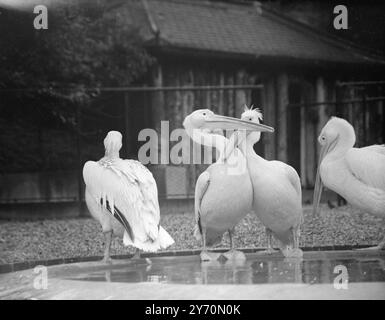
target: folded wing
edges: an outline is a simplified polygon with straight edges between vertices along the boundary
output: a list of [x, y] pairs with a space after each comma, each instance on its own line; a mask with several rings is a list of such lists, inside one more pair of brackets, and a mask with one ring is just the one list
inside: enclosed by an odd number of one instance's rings
[[352, 174], [358, 179], [365, 184], [369, 186], [383, 190], [385, 190], [385, 147], [382, 145], [374, 145], [369, 147], [359, 148], [353, 148], [348, 151], [345, 158], [348, 167]]
[[[98, 204], [105, 207], [108, 211], [124, 225], [126, 232], [124, 239], [125, 244], [133, 245], [145, 251], [154, 251], [162, 247], [158, 240], [160, 225], [160, 216], [156, 183], [150, 171], [139, 162], [132, 160], [116, 159], [107, 163], [90, 161], [85, 164], [83, 171], [83, 175], [88, 190]], [[170, 238], [167, 244], [170, 245]]]

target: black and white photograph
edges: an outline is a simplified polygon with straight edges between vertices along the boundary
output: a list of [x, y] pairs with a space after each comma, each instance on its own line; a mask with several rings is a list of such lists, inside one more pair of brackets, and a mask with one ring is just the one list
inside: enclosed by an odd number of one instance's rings
[[0, 0], [0, 300], [141, 300], [128, 307], [147, 319], [177, 319], [221, 316], [240, 319], [251, 319], [250, 300], [385, 300], [385, 3], [379, 1], [289, 0]]

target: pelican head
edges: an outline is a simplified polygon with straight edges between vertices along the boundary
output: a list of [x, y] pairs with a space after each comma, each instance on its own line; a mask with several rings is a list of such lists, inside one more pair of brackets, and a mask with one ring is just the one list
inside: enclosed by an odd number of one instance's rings
[[[253, 108], [253, 105], [249, 108], [246, 104], [244, 107], [244, 111], [241, 116], [241, 121], [252, 123], [257, 125], [261, 125], [260, 122], [263, 118], [261, 111], [257, 108]], [[236, 131], [231, 135], [229, 145], [231, 146], [240, 147], [241, 143], [245, 142], [245, 135], [241, 131]], [[261, 136], [261, 131], [254, 130], [256, 131], [248, 132], [246, 133], [247, 141], [253, 145], [259, 141]], [[226, 160], [231, 153], [233, 149], [227, 148], [224, 158]], [[272, 132], [274, 131], [269, 131]]]
[[320, 174], [320, 167], [322, 162], [327, 155], [332, 155], [337, 158], [343, 155], [346, 151], [354, 146], [356, 139], [354, 129], [350, 123], [344, 119], [336, 117], [332, 117], [326, 124], [323, 128], [318, 138], [318, 141], [321, 147], [317, 171], [313, 199], [313, 214], [317, 213], [322, 193], [322, 182]]
[[[247, 136], [253, 133], [258, 133], [260, 137], [260, 132], [274, 132], [274, 128], [258, 123], [261, 117], [261, 113], [257, 114], [257, 110], [252, 110], [248, 109], [249, 112], [254, 112], [246, 119], [248, 120], [217, 115], [209, 109], [201, 109], [195, 111], [186, 117], [183, 123], [187, 133], [190, 137], [194, 137], [193, 130], [208, 131], [212, 133], [219, 129], [224, 130], [237, 130], [231, 137], [225, 152], [224, 155], [224, 159], [227, 159], [236, 147], [244, 141]], [[249, 121], [249, 117], [255, 118], [256, 121]]]
[[186, 130], [196, 129], [213, 131], [218, 129], [227, 130], [246, 130], [248, 133], [256, 131], [261, 132], [274, 132], [274, 128], [258, 123], [251, 122], [240, 119], [218, 115], [208, 109], [200, 109], [193, 112], [184, 119], [183, 125]]
[[318, 141], [322, 147], [326, 147], [327, 153], [333, 150], [337, 145], [343, 149], [349, 149], [353, 147], [355, 143], [356, 139], [354, 129], [350, 123], [344, 119], [336, 117], [332, 117], [326, 124], [322, 130], [318, 138]]
[[[259, 124], [263, 119], [263, 117], [262, 113], [259, 108], [255, 108], [252, 106], [249, 108], [246, 104], [244, 107], [244, 111], [241, 116], [241, 120], [257, 123]], [[248, 139], [253, 141], [254, 144], [258, 142], [260, 140], [261, 134], [259, 131], [255, 131], [257, 132], [253, 132], [248, 135]]]
[[105, 154], [106, 157], [114, 158], [119, 157], [119, 152], [122, 146], [122, 135], [120, 132], [116, 131], [110, 131], [104, 140]]

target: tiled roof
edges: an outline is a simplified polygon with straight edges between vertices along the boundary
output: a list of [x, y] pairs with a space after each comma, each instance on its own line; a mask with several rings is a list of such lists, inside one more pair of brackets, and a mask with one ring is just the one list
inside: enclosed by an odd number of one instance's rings
[[237, 3], [197, 0], [141, 0], [148, 15], [147, 23], [152, 23], [153, 32], [158, 31], [161, 45], [177, 48], [219, 52], [231, 54], [243, 54], [252, 57], [280, 57], [333, 62], [358, 63], [379, 63], [384, 64], [385, 60], [371, 55], [366, 51], [359, 49], [331, 36], [325, 35], [295, 21], [271, 11], [258, 3]]

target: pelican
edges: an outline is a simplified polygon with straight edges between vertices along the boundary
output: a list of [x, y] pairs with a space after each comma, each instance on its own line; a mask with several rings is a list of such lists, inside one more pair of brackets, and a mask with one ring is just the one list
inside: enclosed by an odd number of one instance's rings
[[[343, 118], [333, 117], [326, 123], [318, 138], [321, 148], [314, 192], [313, 207], [313, 212], [317, 213], [318, 211], [323, 185], [337, 193], [344, 198], [353, 206], [378, 217], [385, 217], [385, 145], [373, 145], [361, 148], [353, 148], [356, 138], [353, 126]], [[369, 248], [380, 250], [385, 248], [385, 237], [377, 246]]]
[[[272, 240], [273, 234], [281, 243], [281, 251], [285, 257], [290, 258], [291, 257], [298, 258], [302, 257], [302, 251], [299, 247], [300, 227], [303, 221], [302, 206], [302, 197], [300, 179], [294, 168], [280, 161], [270, 161], [266, 160], [255, 153], [253, 146], [260, 140], [261, 132], [252, 132], [247, 135], [245, 143], [240, 144], [239, 137], [239, 132], [235, 132], [231, 138], [231, 144], [238, 145], [243, 154], [246, 156], [248, 169], [253, 188], [253, 211], [259, 218], [266, 229], [267, 241], [267, 248], [266, 252], [270, 254], [274, 251], [272, 247]], [[255, 109], [245, 106], [245, 111], [241, 114], [241, 119], [253, 123], [259, 124], [262, 119], [262, 114], [256, 107]]]
[[[223, 255], [228, 259], [245, 259], [244, 254], [240, 251], [235, 250], [233, 240], [234, 228], [241, 219], [251, 211], [252, 199], [252, 187], [246, 164], [246, 159], [238, 149], [232, 147], [232, 151], [228, 156], [226, 162], [223, 161], [223, 154], [229, 140], [220, 134], [212, 133], [218, 129], [240, 129], [272, 132], [274, 128], [255, 123], [249, 123], [238, 119], [216, 115], [208, 109], [201, 109], [194, 112], [186, 117], [183, 123], [184, 128], [193, 141], [206, 146], [218, 148], [219, 156], [217, 162], [211, 165], [197, 179], [195, 191], [195, 220], [196, 224], [194, 234], [197, 240], [202, 240], [203, 248], [200, 256], [202, 261], [216, 260], [221, 255], [207, 251], [206, 245], [211, 246], [220, 241], [224, 232], [228, 231], [230, 242], [230, 250]], [[236, 163], [236, 168], [231, 165]]]
[[156, 183], [150, 171], [138, 161], [121, 159], [118, 154], [122, 146], [122, 134], [117, 131], [110, 131], [104, 140], [105, 156], [97, 162], [91, 161], [86, 162], [83, 169], [83, 175], [86, 186], [85, 197], [88, 208], [91, 214], [101, 225], [106, 241], [103, 262], [110, 262], [110, 247], [113, 234], [123, 237], [123, 242], [126, 246], [131, 245], [137, 248], [135, 256], [139, 257], [139, 250], [151, 252], [166, 248], [174, 243], [174, 239], [159, 225], [160, 215]]

